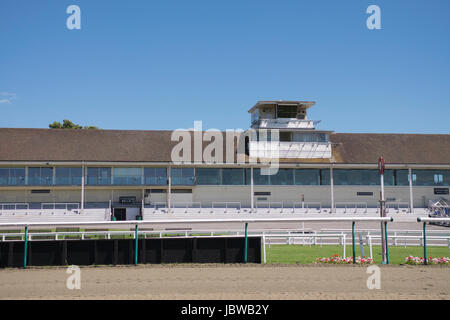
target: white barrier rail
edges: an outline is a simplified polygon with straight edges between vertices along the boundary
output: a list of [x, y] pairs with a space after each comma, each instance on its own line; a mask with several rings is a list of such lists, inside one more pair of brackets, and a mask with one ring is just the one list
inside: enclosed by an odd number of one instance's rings
[[[335, 208], [337, 213], [337, 209], [344, 209], [344, 213], [347, 213], [347, 210], [351, 209], [354, 210], [352, 213], [357, 213], [358, 211], [358, 209], [363, 209], [363, 213], [367, 213], [367, 211], [368, 207], [366, 202], [335, 202]], [[361, 207], [361, 208], [359, 207], [360, 205]]]
[[256, 210], [258, 211], [258, 209], [267, 209], [267, 213], [273, 212], [272, 211], [272, 209], [275, 210], [279, 211], [281, 214], [283, 211], [283, 203], [281, 202], [256, 202], [255, 205]]
[[322, 212], [322, 206], [321, 202], [294, 202], [292, 211], [293, 213], [297, 210], [294, 209], [304, 209], [304, 213], [308, 213], [310, 209], [316, 209], [317, 212]]
[[[402, 209], [407, 209], [409, 213], [410, 211], [410, 206], [409, 202], [393, 201], [387, 201], [386, 204], [386, 213], [389, 213], [391, 208], [395, 209], [397, 213], [400, 213], [401, 208]], [[400, 207], [403, 206], [405, 207]]]

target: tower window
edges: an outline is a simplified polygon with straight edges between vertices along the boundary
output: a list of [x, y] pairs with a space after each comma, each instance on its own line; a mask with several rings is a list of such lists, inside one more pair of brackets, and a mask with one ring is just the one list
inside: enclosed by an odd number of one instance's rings
[[297, 118], [297, 106], [287, 106], [279, 105], [277, 108], [277, 117], [280, 118]]

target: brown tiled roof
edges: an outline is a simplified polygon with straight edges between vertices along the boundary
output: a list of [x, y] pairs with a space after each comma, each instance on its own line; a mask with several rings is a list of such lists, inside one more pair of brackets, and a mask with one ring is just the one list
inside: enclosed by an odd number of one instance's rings
[[365, 134], [335, 133], [330, 136], [330, 139], [333, 144], [333, 153], [334, 161], [340, 163], [357, 163], [361, 164], [370, 163], [376, 163], [380, 156], [384, 157], [386, 163], [405, 164], [450, 164], [450, 135], [446, 134]]
[[[100, 130], [37, 129], [0, 128], [0, 161], [79, 161], [164, 162], [170, 161], [172, 148], [179, 142], [171, 142], [171, 131]], [[333, 147], [333, 161], [339, 163], [359, 164], [376, 163], [379, 156], [384, 156], [387, 163], [434, 164], [450, 164], [450, 135], [392, 134], [357, 134], [335, 133], [330, 136]], [[295, 161], [305, 163], [321, 163], [330, 161], [321, 159], [303, 159]], [[206, 141], [204, 145], [210, 144]]]

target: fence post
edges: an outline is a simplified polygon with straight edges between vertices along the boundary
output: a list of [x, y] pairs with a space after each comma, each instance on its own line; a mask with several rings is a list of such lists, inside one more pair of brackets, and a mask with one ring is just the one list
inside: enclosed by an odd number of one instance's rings
[[24, 268], [26, 268], [27, 264], [27, 255], [28, 239], [28, 226], [25, 226], [25, 236], [24, 241], [25, 239], [24, 246]]
[[136, 223], [135, 228], [135, 265], [139, 264], [138, 263], [138, 226]]
[[424, 222], [423, 225], [423, 238], [424, 254], [424, 264], [427, 265], [427, 252], [426, 235], [426, 222]]
[[353, 264], [355, 264], [356, 263], [355, 258], [355, 221], [352, 221], [352, 246], [353, 260]]
[[247, 263], [247, 259], [248, 243], [248, 223], [245, 223], [245, 239], [244, 256], [244, 263]]
[[389, 242], [388, 238], [387, 223], [386, 221], [385, 224], [385, 229], [384, 227], [385, 231], [386, 245], [386, 264], [389, 264], [389, 251], [388, 244], [389, 246], [388, 240]]
[[265, 234], [263, 231], [263, 240], [262, 238], [263, 244], [263, 261], [265, 265], [266, 263], [266, 249], [265, 238]]

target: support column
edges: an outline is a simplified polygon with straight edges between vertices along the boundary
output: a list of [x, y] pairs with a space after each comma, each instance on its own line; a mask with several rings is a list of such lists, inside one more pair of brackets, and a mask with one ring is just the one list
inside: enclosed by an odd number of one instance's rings
[[171, 213], [171, 167], [169, 164], [168, 171], [168, 188], [167, 199], [168, 209], [168, 213]]
[[[380, 217], [385, 217], [386, 215], [385, 206], [385, 202], [384, 181], [384, 170], [380, 175], [380, 206]], [[381, 244], [382, 264], [386, 264], [386, 247], [387, 235], [384, 222], [381, 222], [381, 231], [380, 229]]]
[[352, 221], [352, 253], [353, 259], [352, 263], [355, 264], [356, 262], [355, 258], [356, 260], [355, 239], [355, 221]]
[[409, 187], [410, 201], [410, 213], [413, 213], [414, 209], [413, 200], [413, 189], [412, 169], [410, 168], [408, 168]]
[[25, 226], [24, 243], [24, 262], [23, 267], [26, 268], [27, 264], [28, 245], [28, 226]]
[[144, 201], [145, 195], [145, 189], [142, 189], [141, 205], [141, 216], [143, 221], [144, 219], [144, 211], [145, 205]]
[[248, 223], [245, 223], [245, 237], [244, 242], [245, 240], [244, 249], [244, 263], [247, 263], [248, 253]]
[[85, 198], [84, 200], [85, 193], [84, 188], [85, 190], [85, 166], [83, 161], [82, 165], [82, 169], [81, 186], [81, 213], [84, 213], [84, 204]]
[[330, 180], [331, 198], [331, 212], [333, 213], [335, 212], [334, 205], [334, 186], [333, 171], [333, 167], [330, 167]]
[[250, 180], [251, 202], [251, 212], [255, 211], [254, 210], [254, 186], [253, 171], [253, 167], [250, 168], [250, 173], [251, 177]]

